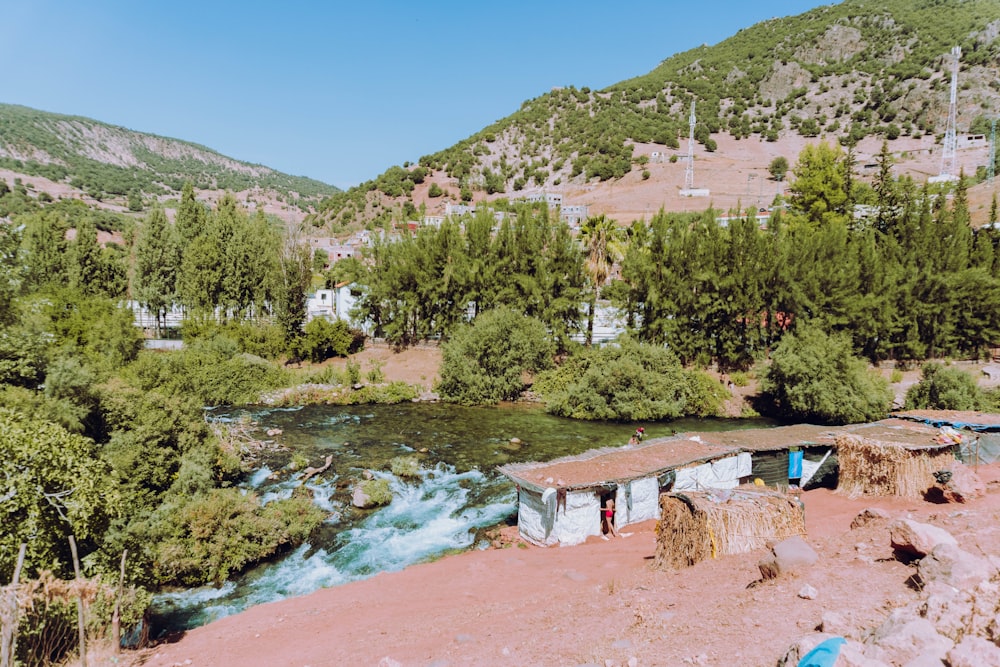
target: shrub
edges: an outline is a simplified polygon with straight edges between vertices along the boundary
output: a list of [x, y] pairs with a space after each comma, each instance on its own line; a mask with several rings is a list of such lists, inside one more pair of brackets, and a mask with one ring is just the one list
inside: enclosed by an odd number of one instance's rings
[[776, 415], [784, 418], [832, 424], [855, 423], [882, 419], [891, 407], [892, 394], [885, 379], [868, 369], [867, 363], [853, 355], [850, 340], [844, 335], [830, 336], [817, 328], [803, 327], [794, 334], [786, 335], [772, 353], [772, 362], [761, 377], [761, 392], [771, 403]]
[[300, 356], [313, 362], [318, 363], [332, 357], [345, 357], [356, 350], [357, 338], [345, 321], [341, 320], [329, 321], [323, 318], [314, 318], [307, 323], [304, 328], [304, 334], [299, 343]]
[[534, 387], [546, 401], [547, 410], [554, 414], [578, 419], [635, 421], [670, 419], [690, 414], [717, 414], [724, 393], [719, 385], [702, 374], [685, 372], [676, 357], [664, 348], [635, 341], [629, 338], [621, 338], [617, 344], [597, 349], [585, 349], [573, 356], [558, 371], [543, 373]]
[[989, 408], [987, 398], [978, 387], [971, 375], [957, 368], [949, 367], [937, 362], [931, 362], [922, 367], [921, 380], [906, 391], [905, 409], [978, 410]]
[[471, 324], [457, 328], [452, 339], [442, 345], [441, 379], [437, 389], [444, 400], [468, 405], [487, 404], [516, 399], [526, 386], [525, 377], [551, 364], [552, 347], [545, 326], [541, 321], [506, 308], [484, 312]]
[[210, 583], [218, 583], [273, 554], [280, 548], [301, 543], [323, 519], [323, 513], [307, 499], [295, 497], [262, 505], [254, 494], [244, 495], [239, 489], [214, 489], [208, 493], [180, 501], [178, 505], [166, 506], [157, 512], [156, 539], [151, 542], [153, 577], [157, 584], [200, 585]]

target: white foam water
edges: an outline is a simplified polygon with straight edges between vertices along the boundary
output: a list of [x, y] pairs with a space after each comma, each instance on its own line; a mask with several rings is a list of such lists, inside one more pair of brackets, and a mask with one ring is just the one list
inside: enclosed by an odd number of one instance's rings
[[[514, 511], [516, 499], [510, 486], [477, 470], [458, 473], [450, 466], [438, 464], [433, 470], [421, 470], [417, 481], [400, 480], [389, 473], [375, 473], [377, 477], [389, 480], [394, 500], [389, 505], [371, 512], [367, 517], [338, 533], [329, 548], [315, 548], [308, 544], [301, 546], [278, 561], [263, 565], [219, 589], [205, 587], [155, 596], [154, 612], [170, 629], [191, 628], [240, 611], [254, 605], [278, 600], [372, 576], [380, 572], [398, 570], [448, 552], [473, 547], [476, 530], [500, 523]], [[270, 470], [265, 475], [263, 468], [249, 477], [246, 485], [260, 494], [263, 502], [290, 495], [302, 481], [294, 479], [268, 485]], [[331, 499], [336, 485], [331, 479], [305, 484], [313, 495], [313, 503], [336, 516], [340, 509]]]

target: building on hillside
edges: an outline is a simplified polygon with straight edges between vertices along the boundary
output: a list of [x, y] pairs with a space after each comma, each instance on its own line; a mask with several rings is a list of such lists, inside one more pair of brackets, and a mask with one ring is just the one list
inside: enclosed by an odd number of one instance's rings
[[601, 511], [609, 499], [615, 502], [614, 524], [619, 531], [627, 525], [658, 518], [660, 491], [711, 488], [735, 488], [750, 472], [750, 455], [734, 447], [712, 445], [683, 437], [655, 438], [640, 445], [599, 449], [545, 463], [506, 464], [498, 469], [516, 485], [518, 493], [518, 526], [521, 537], [540, 546], [579, 544], [602, 533]]

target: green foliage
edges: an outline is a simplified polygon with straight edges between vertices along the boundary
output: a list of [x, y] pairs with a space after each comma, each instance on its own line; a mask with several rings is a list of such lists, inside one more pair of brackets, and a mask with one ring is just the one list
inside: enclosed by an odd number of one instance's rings
[[[4, 140], [29, 152], [33, 149], [50, 157], [46, 162], [0, 158], [0, 166], [31, 175], [43, 176], [57, 182], [67, 181], [99, 198], [113, 196], [127, 199], [130, 210], [141, 210], [141, 193], [162, 194], [169, 190], [180, 191], [187, 180], [194, 179], [197, 188], [242, 191], [257, 187], [278, 192], [290, 203], [304, 208], [314, 201], [338, 192], [337, 188], [311, 179], [287, 175], [262, 166], [239, 162], [197, 144], [140, 133], [85, 118], [51, 113], [14, 105], [0, 104], [0, 134]], [[114, 142], [141, 167], [114, 165], [90, 158], [86, 145], [80, 146], [80, 136], [101, 137], [102, 147]], [[159, 152], [149, 148], [153, 143], [167, 147]], [[67, 127], [77, 128], [71, 132], [65, 131]]]
[[390, 470], [397, 478], [413, 480], [420, 478], [420, 465], [418, 459], [414, 456], [400, 456], [393, 458], [390, 462]]
[[815, 328], [802, 327], [794, 334], [786, 335], [773, 352], [771, 363], [761, 377], [761, 392], [773, 402], [779, 417], [832, 424], [856, 423], [884, 418], [891, 405], [892, 395], [884, 378], [869, 369], [866, 363], [853, 355], [849, 338], [842, 335], [831, 336]]
[[98, 457], [96, 444], [90, 439], [70, 433], [61, 427], [6, 408], [0, 408], [0, 473], [4, 480], [4, 530], [0, 532], [0, 578], [7, 582], [11, 579], [20, 543], [27, 543], [26, 570], [27, 577], [45, 568], [66, 576], [73, 573], [68, 538], [72, 534], [83, 548], [100, 539], [109, 521], [125, 511], [121, 495], [111, 482], [107, 464]]
[[543, 323], [535, 318], [527, 318], [510, 309], [502, 308], [481, 314], [472, 324], [459, 327], [451, 340], [442, 345], [441, 377], [438, 390], [443, 400], [469, 405], [487, 404], [516, 399], [526, 387], [525, 374], [531, 374], [550, 366], [553, 348]]
[[772, 177], [776, 181], [782, 181], [789, 168], [788, 160], [783, 156], [777, 156], [769, 164], [768, 170]]
[[237, 573], [284, 548], [300, 544], [321, 522], [324, 514], [306, 498], [295, 497], [262, 505], [254, 494], [245, 494], [237, 489], [217, 489], [191, 498], [178, 498], [176, 502], [165, 506], [154, 517], [152, 578], [157, 584], [198, 585], [209, 583], [221, 584], [229, 575]]
[[332, 357], [345, 357], [359, 349], [358, 336], [352, 331], [346, 321], [337, 319], [332, 322], [324, 318], [320, 317], [311, 320], [306, 324], [303, 335], [298, 344], [301, 357], [316, 363], [321, 362]]
[[921, 370], [921, 380], [906, 391], [905, 410], [923, 409], [948, 410], [960, 410], [964, 411], [990, 409], [989, 403], [986, 396], [969, 373], [937, 362], [931, 362], [924, 365]]
[[359, 484], [362, 492], [367, 498], [370, 506], [384, 506], [390, 504], [393, 498], [389, 480], [384, 478], [375, 478], [377, 479], [364, 480]]
[[700, 372], [686, 373], [673, 354], [661, 347], [638, 342], [627, 337], [598, 349], [581, 349], [555, 371], [543, 373], [534, 387], [543, 397], [548, 411], [554, 414], [579, 419], [629, 421], [672, 419], [687, 415], [702, 415], [717, 414], [724, 394], [718, 384]]

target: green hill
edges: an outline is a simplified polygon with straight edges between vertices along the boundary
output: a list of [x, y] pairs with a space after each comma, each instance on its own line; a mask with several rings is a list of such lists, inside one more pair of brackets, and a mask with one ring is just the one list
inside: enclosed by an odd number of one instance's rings
[[287, 175], [264, 166], [236, 160], [197, 144], [135, 131], [86, 118], [50, 113], [16, 105], [0, 104], [0, 167], [30, 176], [39, 176], [70, 185], [96, 198], [127, 196], [131, 193], [152, 196], [179, 192], [184, 182], [189, 180], [200, 190], [218, 189], [239, 191], [257, 188], [276, 193], [288, 202], [303, 208], [340, 191], [335, 187], [309, 178]]
[[[619, 179], [644, 165], [633, 157], [633, 143], [654, 143], [674, 150], [686, 142], [691, 101], [697, 108], [696, 138], [708, 152], [715, 150], [718, 133], [776, 141], [787, 134], [836, 136], [846, 143], [874, 134], [890, 140], [902, 136], [943, 135], [947, 118], [952, 46], [962, 47], [959, 131], [988, 132], [990, 120], [1000, 113], [1000, 4], [994, 0], [847, 0], [791, 17], [770, 19], [747, 28], [713, 46], [706, 45], [669, 57], [651, 72], [600, 90], [561, 88], [524, 102], [519, 110], [453, 146], [421, 158], [417, 169], [394, 166], [374, 180], [324, 201], [318, 223], [331, 222], [334, 229], [354, 222], [371, 224], [412, 213], [408, 199], [417, 184], [430, 174], [445, 173], [465, 199], [502, 195], [516, 196], [517, 191]], [[384, 195], [394, 198], [396, 208], [385, 207]]]

